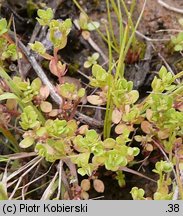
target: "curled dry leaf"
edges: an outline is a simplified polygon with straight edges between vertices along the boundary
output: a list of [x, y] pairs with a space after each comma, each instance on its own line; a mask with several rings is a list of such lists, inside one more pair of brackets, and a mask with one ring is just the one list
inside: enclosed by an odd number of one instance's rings
[[126, 104], [128, 105], [125, 105], [125, 113], [129, 113], [130, 111], [130, 105]]
[[58, 62], [53, 58], [52, 58], [49, 64], [49, 68], [52, 74], [53, 74], [58, 77], [63, 76], [64, 76], [67, 71], [67, 69], [66, 64], [62, 64], [60, 61]]
[[94, 105], [103, 105], [104, 102], [100, 96], [96, 95], [89, 95], [91, 96], [87, 96], [87, 98], [88, 102]]
[[122, 134], [125, 129], [128, 129], [130, 131], [134, 131], [134, 129], [132, 125], [120, 124], [118, 124], [115, 128], [115, 133], [120, 135], [121, 134]]
[[40, 94], [43, 100], [46, 100], [48, 97], [50, 93], [50, 91], [48, 87], [48, 86], [45, 85], [41, 87], [40, 90]]
[[81, 198], [85, 200], [88, 200], [89, 199], [89, 195], [86, 191], [82, 191], [81, 194]]
[[43, 101], [42, 103], [41, 101], [40, 108], [44, 113], [48, 113], [52, 111], [52, 104], [46, 101]]
[[59, 114], [59, 110], [57, 109], [52, 109], [50, 113], [49, 114], [50, 117], [55, 117]]
[[150, 122], [153, 114], [153, 113], [151, 109], [147, 109], [146, 112], [146, 117]]
[[167, 139], [169, 136], [169, 130], [167, 129], [168, 130], [159, 131], [158, 133], [158, 137], [163, 140], [163, 139]]
[[134, 136], [134, 138], [137, 142], [141, 142], [142, 140], [142, 136], [138, 135]]
[[150, 152], [154, 151], [153, 150], [153, 145], [151, 144], [147, 144], [145, 147], [146, 150]]
[[97, 179], [96, 178], [93, 182], [93, 186], [95, 190], [99, 193], [103, 193], [105, 188], [104, 184], [101, 180]]
[[90, 190], [91, 184], [90, 185], [90, 180], [86, 179], [83, 179], [81, 182], [81, 188], [85, 191], [86, 191]]
[[78, 128], [78, 130], [79, 134], [84, 135], [89, 128], [89, 126], [87, 125], [82, 125], [82, 126]]
[[141, 124], [141, 128], [144, 133], [149, 134], [152, 132], [152, 125], [147, 121], [143, 121]]
[[118, 110], [119, 109], [114, 109], [112, 113], [112, 122], [116, 124], [118, 124], [121, 120], [122, 114], [123, 113]]

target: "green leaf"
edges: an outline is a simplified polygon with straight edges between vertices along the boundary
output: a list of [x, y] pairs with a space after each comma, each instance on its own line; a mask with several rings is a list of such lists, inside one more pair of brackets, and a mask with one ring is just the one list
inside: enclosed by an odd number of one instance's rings
[[85, 61], [84, 64], [84, 68], [90, 68], [92, 66], [92, 62], [88, 61]]
[[22, 55], [19, 51], [17, 54], [17, 48], [15, 44], [10, 44], [7, 48], [2, 54], [2, 60], [9, 59], [13, 60], [11, 61], [15, 61], [19, 58], [22, 58]]
[[109, 148], [110, 149], [114, 147], [116, 143], [116, 141], [115, 140], [111, 138], [106, 138], [108, 139], [105, 139], [103, 143], [104, 147], [108, 149]]
[[5, 183], [1, 182], [0, 183], [0, 200], [8, 200], [7, 187], [6, 188]]
[[67, 122], [64, 120], [54, 119], [56, 120], [47, 120], [45, 124], [46, 129], [49, 135], [50, 135], [56, 138], [57, 137], [67, 136], [67, 135], [69, 132], [69, 128], [67, 126]]
[[163, 78], [164, 77], [168, 74], [166, 73], [168, 73], [166, 67], [164, 66], [162, 66], [159, 72], [159, 76], [162, 80]]
[[152, 171], [161, 175], [162, 172], [166, 172], [167, 173], [171, 172], [173, 168], [172, 163], [170, 163], [166, 161], [160, 161], [156, 163], [155, 167], [156, 168]]
[[40, 126], [40, 124], [38, 120], [36, 119], [38, 119], [38, 115], [37, 114], [32, 106], [28, 106], [23, 109], [23, 113], [21, 115], [21, 120], [20, 124], [23, 129], [26, 130], [30, 128], [31, 129], [33, 129]]
[[133, 187], [130, 193], [131, 193], [133, 200], [144, 200], [145, 198], [144, 197], [145, 191], [142, 189], [136, 188], [138, 187]]
[[84, 97], [85, 93], [85, 89], [84, 88], [80, 88], [77, 94], [79, 98], [80, 98]]
[[7, 24], [7, 23], [6, 19], [2, 18], [1, 20], [0, 18], [0, 35], [2, 35], [8, 31]]
[[1, 100], [14, 99], [19, 100], [19, 99], [15, 94], [7, 92], [8, 93], [4, 93], [0, 95], [0, 102]]
[[95, 52], [92, 56], [93, 59], [96, 60], [98, 59], [100, 55], [98, 54], [100, 53]]
[[95, 130], [88, 130], [86, 133], [86, 138], [89, 142], [93, 142], [98, 140], [99, 136]]
[[179, 44], [177, 44], [176, 46], [175, 44], [174, 50], [177, 51], [182, 51], [183, 49], [183, 45]]
[[39, 78], [37, 78], [33, 80], [31, 84], [32, 89], [35, 91], [39, 91], [42, 85], [41, 79]]
[[88, 164], [89, 159], [90, 155], [90, 153], [84, 153], [76, 155], [75, 155], [71, 157], [71, 161], [75, 164], [76, 164], [80, 167], [87, 166]]
[[136, 102], [138, 100], [139, 96], [139, 92], [136, 90], [131, 90], [133, 91], [129, 92], [127, 98], [128, 96], [128, 100], [130, 104], [132, 104]]
[[102, 88], [103, 87], [107, 85], [108, 85], [108, 81], [111, 77], [109, 75], [100, 65], [96, 64], [94, 64], [92, 68], [92, 74], [94, 78], [91, 78], [90, 84], [93, 86]]
[[70, 32], [72, 27], [72, 23], [71, 19], [67, 19], [65, 20], [61, 22], [60, 21], [59, 27], [59, 31], [65, 36], [67, 36]]
[[19, 146], [22, 148], [27, 148], [34, 144], [34, 138], [33, 137], [29, 137], [29, 136], [25, 138], [20, 142]]
[[40, 18], [36, 18], [38, 21], [40, 25], [45, 26], [45, 25], [49, 25], [50, 21], [53, 19], [54, 13], [53, 15], [53, 10], [50, 8], [49, 8], [46, 10], [39, 9], [37, 13], [39, 17]]
[[44, 55], [46, 53], [46, 49], [42, 43], [38, 41], [35, 41], [34, 45], [33, 43], [29, 43], [30, 48], [34, 51], [41, 55]]
[[82, 30], [86, 30], [87, 28], [88, 19], [87, 15], [81, 12], [80, 14], [79, 21], [79, 25]]
[[100, 23], [98, 22], [91, 22], [87, 24], [87, 30], [89, 31], [93, 31], [99, 28], [100, 27]]
[[105, 153], [107, 154], [105, 154], [106, 156], [105, 166], [107, 170], [116, 171], [118, 170], [120, 166], [126, 166], [128, 162], [127, 161], [126, 157], [123, 156], [124, 153], [122, 153], [118, 150], [112, 149], [114, 150], [111, 150]]

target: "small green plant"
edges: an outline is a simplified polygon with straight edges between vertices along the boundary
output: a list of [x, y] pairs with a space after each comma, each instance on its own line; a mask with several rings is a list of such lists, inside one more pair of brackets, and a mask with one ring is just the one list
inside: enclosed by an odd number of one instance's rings
[[97, 29], [97, 27], [98, 29], [100, 25], [99, 22], [94, 21], [90, 22], [87, 15], [81, 12], [80, 15], [78, 22], [81, 29], [87, 31], [92, 31]]
[[17, 51], [17, 48], [15, 44], [13, 43], [12, 42], [7, 35], [8, 29], [8, 24], [6, 20], [7, 19], [1, 18], [0, 21], [0, 65], [2, 66], [6, 65], [4, 64], [5, 60], [15, 61], [20, 58], [22, 58], [22, 56], [21, 52]]
[[[174, 47], [174, 51], [175, 51], [179, 52], [183, 50], [183, 32], [178, 33], [176, 36], [172, 36], [171, 38], [171, 42]], [[183, 26], [183, 22], [181, 18], [179, 21], [179, 22], [181, 25], [182, 26]]]
[[156, 163], [155, 168], [153, 171], [159, 175], [159, 180], [157, 182], [157, 190], [154, 195], [154, 200], [171, 200], [173, 195], [173, 192], [169, 193], [169, 186], [171, 185], [172, 181], [170, 177], [166, 177], [165, 174], [166, 173], [170, 173], [172, 170], [173, 166], [172, 164], [165, 161], [160, 161]]
[[138, 187], [133, 187], [130, 193], [131, 193], [133, 200], [145, 200], [144, 195], [145, 195], [145, 191], [142, 189], [136, 188]]
[[8, 24], [6, 20], [7, 19], [1, 18], [0, 21], [0, 36], [7, 32], [8, 30]]
[[91, 67], [92, 65], [97, 64], [97, 60], [99, 57], [99, 53], [94, 53], [93, 55], [88, 57], [87, 61], [84, 62], [84, 67], [87, 68]]
[[46, 10], [38, 9], [38, 14], [39, 18], [37, 18], [38, 22], [43, 26], [48, 26], [49, 30], [49, 39], [50, 41], [53, 45], [53, 56], [47, 53], [45, 48], [43, 44], [42, 43], [37, 41], [33, 44], [29, 44], [32, 50], [36, 52], [44, 58], [50, 61], [49, 66], [50, 70], [54, 75], [58, 77], [58, 78], [61, 84], [62, 82], [62, 77], [65, 75], [66, 71], [66, 64], [62, 63], [58, 58], [58, 51], [62, 49], [66, 46], [68, 34], [70, 33], [72, 26], [72, 24], [71, 19], [66, 19], [65, 21], [61, 21], [53, 19], [53, 12], [51, 8], [49, 8]]
[[40, 79], [38, 78], [34, 79], [31, 84], [29, 80], [28, 79], [26, 83], [26, 81], [22, 81], [20, 77], [14, 77], [13, 80], [13, 82], [17, 84], [18, 89], [21, 91], [21, 95], [23, 99], [22, 101], [23, 103], [27, 103], [33, 100], [33, 98], [39, 94], [40, 89], [42, 85], [42, 83]]
[[[172, 172], [173, 166], [172, 164], [165, 161], [160, 161], [156, 163], [155, 168], [153, 171], [159, 175], [159, 179], [157, 182], [157, 189], [153, 196], [153, 199], [156, 200], [171, 200], [173, 195], [173, 192], [170, 193], [169, 191], [169, 187], [172, 183], [172, 181], [170, 177], [168, 177], [168, 173]], [[136, 187], [133, 187], [130, 193], [131, 193], [133, 199], [136, 200], [143, 200], [148, 199], [144, 197], [145, 193], [145, 191]], [[152, 198], [147, 198], [150, 199]]]

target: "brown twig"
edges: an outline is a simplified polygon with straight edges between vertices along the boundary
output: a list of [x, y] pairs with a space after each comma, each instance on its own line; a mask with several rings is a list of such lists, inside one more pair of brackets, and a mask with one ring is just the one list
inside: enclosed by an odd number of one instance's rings
[[78, 111], [76, 111], [76, 116], [79, 118], [77, 119], [83, 123], [86, 123], [94, 127], [98, 128], [102, 128], [104, 126], [104, 122], [103, 121], [99, 121], [95, 119], [90, 117], [83, 114]]
[[169, 5], [163, 1], [162, 0], [158, 0], [158, 3], [162, 6], [169, 10], [173, 11], [177, 13], [183, 14], [183, 9], [180, 9]]
[[66, 159], [65, 161], [64, 159], [65, 164], [67, 165], [70, 170], [70, 172], [71, 176], [75, 179], [74, 180], [73, 183], [72, 181], [73, 185], [78, 185], [78, 177], [76, 169], [76, 165], [72, 163], [70, 159]]
[[35, 58], [25, 46], [21, 41], [19, 41], [19, 45], [24, 53], [28, 59], [28, 60], [34, 69], [37, 74], [44, 84], [48, 87], [50, 91], [50, 95], [55, 102], [61, 106], [59, 107], [61, 107], [63, 103], [63, 99], [59, 96], [55, 90], [54, 86], [51, 83], [45, 74], [43, 70]]
[[[93, 40], [90, 36], [86, 41], [87, 41], [92, 48], [101, 55], [101, 56], [105, 62], [108, 62], [108, 58], [100, 48]], [[80, 28], [78, 24], [77, 20], [73, 20], [75, 21], [73, 22], [76, 28], [80, 30]]]
[[130, 173], [134, 174], [146, 179], [156, 183], [156, 181], [155, 180], [148, 177], [139, 172], [136, 171], [126, 167], [121, 167], [119, 170]]

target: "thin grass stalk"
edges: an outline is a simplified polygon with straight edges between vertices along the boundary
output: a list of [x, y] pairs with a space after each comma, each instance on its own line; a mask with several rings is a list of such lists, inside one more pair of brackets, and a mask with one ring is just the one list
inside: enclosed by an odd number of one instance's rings
[[121, 9], [121, 5], [119, 0], [117, 1], [118, 5], [119, 17], [120, 18], [119, 23], [119, 40], [120, 48], [122, 46], [124, 35], [123, 21]]
[[[111, 128], [112, 120], [112, 114], [111, 112], [113, 104], [111, 96], [111, 85], [112, 87], [111, 79], [109, 79], [108, 81], [108, 85], [107, 102], [106, 111], [105, 115], [104, 126], [104, 139], [108, 138], [109, 137], [110, 137]], [[109, 31], [106, 25], [106, 31], [108, 40], [108, 44], [109, 60], [109, 69], [108, 73], [111, 74], [113, 65], [112, 64], [113, 59], [112, 58], [112, 54], [111, 39]]]
[[134, 37], [136, 33], [136, 31], [142, 18], [144, 11], [146, 6], [147, 0], [144, 0], [144, 2], [143, 7], [138, 19], [136, 24], [133, 30], [132, 29], [132, 33], [129, 39], [127, 44], [126, 45], [125, 52], [124, 53], [125, 57], [130, 47]]
[[108, 19], [109, 25], [109, 29], [111, 36], [112, 39], [115, 47], [118, 47], [117, 41], [114, 34], [113, 26], [111, 17], [110, 6], [109, 0], [106, 0], [107, 10]]
[[124, 72], [125, 64], [124, 66], [125, 55], [126, 57], [125, 52], [125, 48], [127, 40], [128, 30], [129, 32], [129, 27], [127, 24], [124, 31], [124, 35], [123, 40], [121, 46], [119, 60], [117, 66], [115, 77], [115, 80], [116, 82], [119, 77], [123, 77], [124, 76]]

